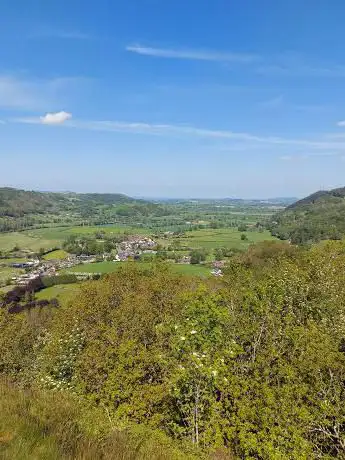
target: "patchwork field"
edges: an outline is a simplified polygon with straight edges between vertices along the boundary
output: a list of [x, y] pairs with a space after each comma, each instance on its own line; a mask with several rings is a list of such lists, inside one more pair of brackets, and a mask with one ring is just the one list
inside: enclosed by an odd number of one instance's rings
[[126, 226], [106, 225], [104, 226], [84, 226], [62, 227], [57, 227], [36, 229], [24, 232], [25, 234], [31, 237], [36, 238], [41, 238], [47, 240], [60, 241], [64, 240], [69, 237], [67, 236], [81, 234], [85, 235], [89, 234], [93, 234], [101, 231], [110, 234], [117, 234], [127, 232], [131, 234], [150, 234], [150, 230], [143, 228], [132, 227]]
[[212, 229], [198, 230], [186, 233], [186, 237], [179, 238], [180, 244], [195, 248], [199, 248], [214, 249], [222, 247], [226, 247], [232, 249], [246, 249], [251, 244], [267, 240], [275, 240], [268, 231], [261, 232], [255, 231], [248, 231], [244, 233], [248, 239], [244, 241], [240, 239], [243, 232], [241, 232], [234, 228], [226, 228], [224, 229]]
[[109, 234], [117, 234], [127, 232], [131, 234], [141, 234], [148, 235], [152, 232], [148, 229], [120, 226], [87, 226], [83, 227], [79, 226], [73, 227], [58, 227], [35, 229], [22, 232], [0, 233], [0, 251], [8, 252], [17, 247], [22, 250], [37, 252], [41, 249], [47, 250], [53, 248], [61, 246], [63, 242], [71, 235], [81, 234], [85, 235], [89, 234], [93, 234], [98, 231], [102, 231]]

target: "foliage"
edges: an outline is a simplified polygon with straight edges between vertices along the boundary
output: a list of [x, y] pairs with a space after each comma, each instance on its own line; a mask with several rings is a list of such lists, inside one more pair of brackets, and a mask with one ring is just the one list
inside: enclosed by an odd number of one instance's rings
[[195, 249], [190, 252], [190, 256], [191, 258], [190, 263], [193, 264], [198, 264], [205, 261], [208, 253], [207, 250], [203, 249]]
[[233, 257], [222, 279], [201, 279], [173, 275], [165, 265], [157, 264], [140, 271], [135, 263], [122, 266], [117, 273], [105, 276], [101, 280], [87, 282], [69, 305], [53, 309], [10, 315], [4, 308], [1, 312], [1, 372], [13, 377], [17, 382], [61, 394], [70, 393], [85, 404], [106, 412], [117, 425], [137, 424], [161, 431], [171, 438], [197, 447], [203, 455], [211, 456], [216, 450], [233, 459], [328, 459], [345, 457], [345, 409], [344, 405], [345, 351], [345, 244], [341, 242], [323, 243], [309, 249], [299, 249], [285, 243], [273, 242], [251, 247], [247, 253]]
[[295, 244], [304, 244], [328, 239], [339, 240], [345, 236], [345, 221], [344, 217], [345, 207], [345, 188], [328, 191], [319, 191], [289, 206], [283, 211], [272, 217], [268, 226], [274, 236], [284, 239], [288, 239]]

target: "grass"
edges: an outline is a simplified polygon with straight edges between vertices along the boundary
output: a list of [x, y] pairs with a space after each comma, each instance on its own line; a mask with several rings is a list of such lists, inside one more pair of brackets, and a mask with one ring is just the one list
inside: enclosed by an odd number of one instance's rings
[[4, 283], [9, 279], [15, 276], [17, 276], [24, 272], [23, 270], [9, 267], [0, 267], [0, 283]]
[[62, 250], [54, 250], [44, 255], [43, 259], [46, 260], [59, 260], [67, 258], [69, 254], [66, 251]]
[[180, 264], [172, 264], [170, 267], [172, 271], [172, 272], [180, 274], [190, 275], [201, 276], [209, 276], [210, 274], [211, 269], [202, 265]]
[[27, 259], [22, 257], [22, 258], [17, 257], [19, 258], [12, 257], [14, 258], [4, 258], [0, 259], [0, 264], [8, 265], [10, 264], [17, 263], [26, 262], [29, 260]]
[[46, 249], [52, 248], [61, 242], [57, 240], [51, 240], [42, 238], [38, 236], [30, 235], [25, 233], [19, 232], [13, 232], [11, 233], [4, 233], [0, 234], [0, 251], [10, 251], [16, 246], [20, 248], [35, 252], [38, 252], [41, 248]]
[[0, 293], [6, 293], [12, 290], [14, 286], [12, 285], [8, 285], [6, 286], [0, 287]]
[[117, 428], [103, 410], [91, 407], [62, 392], [23, 390], [15, 387], [2, 379], [0, 383], [0, 459], [5, 460], [57, 460], [61, 459], [72, 460], [105, 460], [109, 459], [136, 460], [182, 460], [203, 459], [203, 455], [193, 455], [182, 451], [179, 446], [159, 431], [154, 431], [139, 425], [129, 426], [124, 429]]
[[41, 238], [46, 240], [57, 241], [55, 240], [61, 241], [65, 240], [68, 236], [80, 234], [86, 235], [91, 234], [102, 231], [108, 234], [117, 234], [127, 232], [131, 234], [144, 234], [148, 235], [152, 233], [149, 229], [132, 227], [119, 226], [113, 225], [115, 226], [83, 226], [61, 227], [56, 227], [36, 229], [27, 231], [24, 233], [27, 235], [34, 238]]
[[98, 231], [103, 231], [109, 234], [117, 234], [127, 232], [131, 234], [142, 234], [149, 235], [152, 233], [149, 229], [117, 226], [88, 226], [58, 227], [45, 228], [28, 230], [24, 232], [18, 232], [4, 233], [0, 234], [0, 251], [10, 251], [16, 246], [22, 249], [37, 252], [42, 248], [48, 250], [54, 247], [59, 247], [70, 235], [83, 234], [92, 234]]
[[43, 289], [36, 294], [36, 298], [39, 300], [44, 299], [50, 300], [54, 298], [57, 298], [61, 304], [65, 305], [66, 304], [75, 297], [78, 293], [79, 288], [79, 284], [64, 284], [62, 285], [57, 285]]
[[[104, 274], [111, 273], [118, 271], [121, 267], [125, 267], [129, 265], [129, 264], [133, 264], [140, 269], [149, 269], [152, 265], [147, 262], [97, 262], [95, 263], [85, 264], [76, 266], [69, 269], [64, 272], [67, 273], [100, 273]], [[177, 264], [169, 264], [170, 269], [173, 273], [194, 275], [201, 276], [205, 276], [210, 275], [210, 269], [206, 267], [201, 265]]]
[[239, 232], [237, 229], [231, 228], [224, 229], [209, 229], [192, 231], [187, 233], [185, 237], [178, 239], [182, 244], [194, 248], [199, 248], [214, 249], [222, 247], [226, 247], [232, 249], [246, 249], [251, 244], [263, 241], [276, 239], [267, 231], [263, 232], [253, 231], [249, 231], [245, 233], [248, 239], [245, 241], [241, 240], [241, 236], [243, 232]]

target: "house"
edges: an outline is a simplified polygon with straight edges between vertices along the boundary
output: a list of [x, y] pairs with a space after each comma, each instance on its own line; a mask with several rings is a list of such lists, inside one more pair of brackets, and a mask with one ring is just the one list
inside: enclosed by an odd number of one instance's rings
[[222, 271], [219, 269], [213, 269], [211, 272], [211, 274], [217, 277], [222, 277], [223, 275]]

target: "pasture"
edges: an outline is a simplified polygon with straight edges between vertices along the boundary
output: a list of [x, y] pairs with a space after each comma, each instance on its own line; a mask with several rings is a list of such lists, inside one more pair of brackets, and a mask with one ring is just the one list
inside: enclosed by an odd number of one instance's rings
[[0, 284], [3, 284], [7, 282], [7, 280], [8, 280], [15, 276], [18, 276], [24, 272], [23, 270], [9, 267], [0, 267]]
[[[254, 231], [241, 232], [234, 228], [225, 228], [221, 229], [210, 229], [198, 230], [186, 233], [184, 237], [178, 239], [183, 246], [187, 246], [193, 248], [203, 248], [211, 250], [214, 249], [224, 247], [231, 249], [238, 249], [245, 250], [249, 245], [263, 241], [276, 239], [267, 231], [262, 232]], [[241, 240], [242, 233], [245, 233], [247, 240]]]
[[80, 287], [79, 284], [64, 284], [60, 285], [57, 285], [50, 287], [44, 289], [35, 294], [38, 300], [45, 299], [50, 300], [54, 298], [58, 299], [61, 305], [64, 305], [74, 298], [78, 293]]
[[59, 241], [55, 241], [22, 232], [13, 232], [9, 233], [0, 233], [0, 251], [8, 252], [13, 250], [15, 247], [21, 250], [26, 250], [34, 252], [38, 252], [41, 248], [44, 249], [49, 249], [59, 244]]
[[62, 241], [72, 235], [91, 235], [97, 232], [103, 232], [107, 234], [118, 234], [126, 232], [130, 234], [142, 234], [147, 235], [151, 233], [149, 229], [135, 227], [110, 225], [106, 225], [104, 226], [81, 226], [61, 227], [57, 227], [45, 228], [29, 230], [24, 233], [29, 236], [35, 238], [41, 238], [47, 240], [58, 241]]
[[45, 260], [59, 260], [64, 259], [68, 257], [68, 253], [66, 251], [62, 250], [54, 250], [44, 255], [43, 258]]

